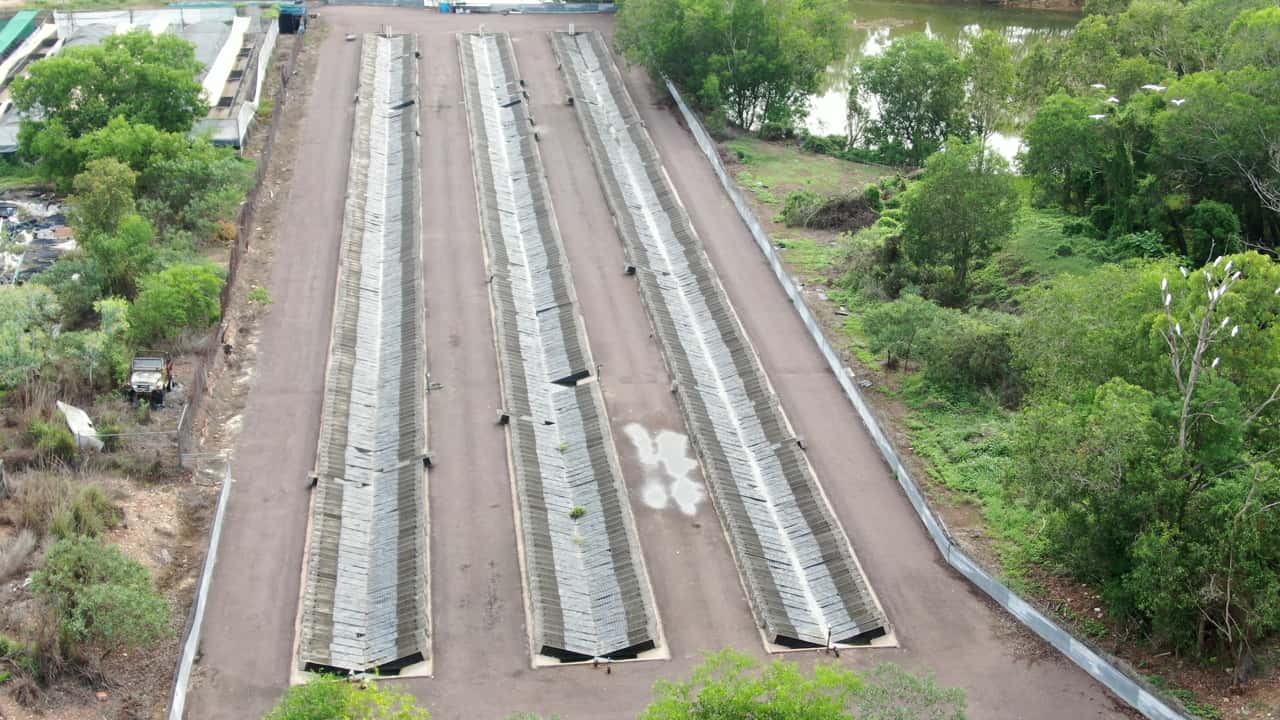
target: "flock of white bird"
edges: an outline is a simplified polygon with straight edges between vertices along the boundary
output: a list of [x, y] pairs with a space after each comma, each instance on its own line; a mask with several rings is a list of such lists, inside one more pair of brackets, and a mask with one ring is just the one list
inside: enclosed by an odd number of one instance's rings
[[[1167, 90], [1167, 86], [1155, 84], [1146, 84], [1141, 86], [1141, 89], [1154, 92], [1163, 92]], [[1089, 118], [1095, 120], [1102, 120], [1109, 116], [1105, 114], [1100, 113], [1088, 115]], [[1108, 96], [1106, 102], [1114, 105], [1122, 103], [1120, 99], [1114, 96]], [[1186, 98], [1177, 98], [1170, 101], [1174, 106], [1180, 106], [1186, 102]], [[1094, 83], [1089, 86], [1096, 90], [1107, 90], [1105, 84], [1099, 83]]]

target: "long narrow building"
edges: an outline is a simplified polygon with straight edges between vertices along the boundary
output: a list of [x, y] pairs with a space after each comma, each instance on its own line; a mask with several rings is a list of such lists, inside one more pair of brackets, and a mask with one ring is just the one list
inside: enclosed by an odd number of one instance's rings
[[424, 320], [422, 309], [421, 218], [417, 37], [368, 35], [363, 38], [345, 213], [343, 222], [329, 361], [326, 374], [300, 620], [298, 667], [305, 670], [370, 671], [392, 674], [430, 657], [428, 526], [425, 456], [426, 434]]
[[770, 643], [794, 647], [866, 643], [887, 633], [887, 622], [774, 393], [763, 368], [726, 295], [599, 33], [553, 32], [551, 39], [601, 182], [635, 274], [679, 402], [758, 623]]
[[613, 441], [549, 195], [509, 37], [505, 34], [458, 34], [464, 90], [487, 263], [512, 472], [520, 524], [522, 555], [535, 653], [564, 661], [632, 657], [657, 645], [656, 619], [649, 585]]

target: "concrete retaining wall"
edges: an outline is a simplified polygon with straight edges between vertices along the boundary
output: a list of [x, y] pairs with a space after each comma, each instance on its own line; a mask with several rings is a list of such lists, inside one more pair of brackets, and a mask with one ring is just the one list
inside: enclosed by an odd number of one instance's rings
[[942, 520], [932, 509], [919, 486], [903, 464], [895, 448], [853, 381], [853, 373], [827, 339], [818, 320], [806, 303], [800, 290], [787, 271], [778, 252], [741, 191], [722, 163], [716, 144], [684, 101], [676, 87], [668, 79], [667, 88], [699, 145], [758, 246], [828, 364], [936, 545], [948, 563], [1008, 611], [1020, 622], [1062, 653], [1131, 706], [1151, 720], [1188, 720], [1186, 716], [1099, 653], [1069, 633], [982, 568], [956, 544]]

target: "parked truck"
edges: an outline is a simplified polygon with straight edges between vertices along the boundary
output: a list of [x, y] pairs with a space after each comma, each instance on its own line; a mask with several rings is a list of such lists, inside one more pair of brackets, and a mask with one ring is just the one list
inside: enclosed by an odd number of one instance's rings
[[131, 401], [136, 402], [146, 400], [155, 405], [163, 405], [165, 394], [173, 388], [172, 373], [172, 360], [167, 354], [154, 353], [135, 357], [132, 362], [129, 390]]

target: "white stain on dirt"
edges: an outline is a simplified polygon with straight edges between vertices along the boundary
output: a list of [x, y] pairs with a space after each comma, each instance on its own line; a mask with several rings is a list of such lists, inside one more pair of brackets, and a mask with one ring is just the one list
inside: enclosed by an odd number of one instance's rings
[[661, 430], [652, 434], [643, 426], [638, 423], [629, 423], [623, 430], [635, 448], [639, 460], [644, 468], [644, 483], [641, 493], [642, 500], [648, 506], [657, 510], [665, 509], [673, 503], [686, 517], [695, 515], [699, 506], [706, 498], [706, 491], [702, 484], [691, 477], [698, 463], [691, 457], [688, 439], [685, 435], [667, 430]]

